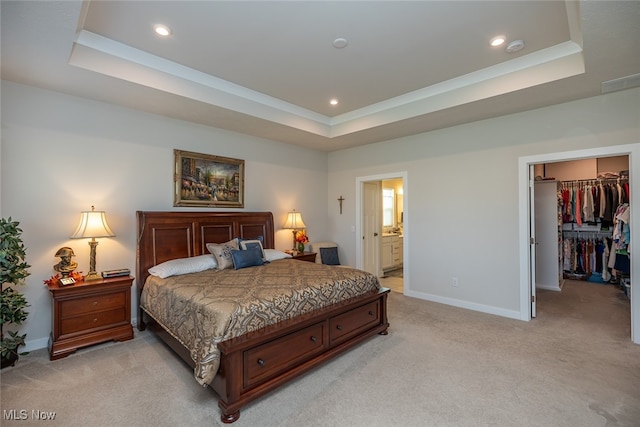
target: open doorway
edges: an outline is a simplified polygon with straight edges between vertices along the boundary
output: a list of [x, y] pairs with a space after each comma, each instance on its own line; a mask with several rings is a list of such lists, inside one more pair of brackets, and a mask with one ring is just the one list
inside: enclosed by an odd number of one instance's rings
[[404, 255], [403, 251], [404, 229], [404, 197], [403, 180], [399, 178], [381, 181], [382, 201], [382, 234], [380, 260], [382, 272], [380, 279], [382, 285], [389, 288], [393, 291], [404, 293], [403, 274], [403, 267]]
[[534, 198], [536, 311], [543, 313], [552, 312], [568, 318], [580, 319], [581, 323], [598, 325], [617, 323], [616, 327], [609, 331], [619, 337], [619, 330], [630, 330], [630, 280], [628, 244], [622, 231], [630, 229], [625, 220], [629, 207], [629, 160], [627, 155], [545, 163], [534, 165]]
[[408, 228], [408, 201], [406, 172], [398, 172], [389, 174], [361, 177], [357, 179], [356, 234], [360, 240], [356, 247], [356, 266], [379, 277], [382, 286], [388, 287], [394, 291], [402, 293], [407, 289], [408, 242], [406, 238], [406, 232]]
[[[566, 269], [565, 248], [562, 236], [562, 228], [576, 228], [574, 223], [563, 224], [560, 220], [556, 195], [562, 197], [556, 188], [560, 189], [563, 181], [567, 185], [586, 185], [592, 183], [597, 179], [597, 173], [592, 177], [581, 177], [574, 175], [563, 175], [561, 168], [566, 162], [579, 161], [573, 166], [581, 166], [577, 163], [589, 164], [597, 169], [598, 159], [606, 159], [605, 164], [611, 164], [616, 161], [615, 157], [624, 156], [628, 161], [628, 171], [632, 173], [626, 178], [632, 191], [636, 191], [638, 177], [632, 174], [634, 153], [639, 147], [635, 144], [628, 146], [610, 147], [566, 153], [560, 153], [520, 158], [520, 207], [528, 213], [520, 217], [521, 231], [520, 236], [521, 260], [521, 306], [524, 320], [529, 320], [536, 315], [536, 304], [540, 299], [536, 300], [536, 283], [543, 285], [537, 287], [545, 292], [554, 291], [562, 292], [564, 280], [570, 279], [572, 288], [581, 284], [574, 279], [590, 279], [594, 282], [604, 282], [603, 278], [595, 274], [595, 269], [589, 265], [589, 273], [584, 272], [582, 266], [568, 265], [569, 273], [581, 273], [570, 277], [564, 274]], [[543, 233], [537, 229], [541, 223], [537, 217], [540, 213], [537, 206], [541, 199], [534, 196], [536, 192], [543, 193], [544, 187], [551, 187], [549, 193], [553, 200], [548, 207], [552, 212], [551, 216], [555, 219], [556, 234], [550, 237], [556, 242], [548, 242], [544, 250], [540, 250], [539, 240]], [[609, 233], [606, 227], [594, 220], [591, 224], [586, 223], [576, 234], [582, 233], [578, 238], [583, 243], [588, 240], [593, 244]], [[639, 329], [638, 296], [629, 291], [629, 308], [631, 312], [631, 338], [635, 343], [640, 343]], [[547, 266], [541, 269], [539, 264], [544, 256], [547, 260]], [[575, 253], [569, 252], [569, 260], [575, 261]], [[630, 204], [631, 215], [637, 217], [637, 213]], [[549, 170], [541, 173], [542, 165], [547, 165]], [[637, 229], [632, 235], [638, 236]], [[546, 277], [539, 277], [541, 272]], [[610, 168], [603, 165], [604, 170]], [[594, 262], [598, 259], [593, 257]]]

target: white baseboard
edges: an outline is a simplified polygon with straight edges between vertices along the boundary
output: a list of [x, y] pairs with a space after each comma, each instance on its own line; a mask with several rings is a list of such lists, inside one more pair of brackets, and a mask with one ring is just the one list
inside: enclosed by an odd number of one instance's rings
[[561, 291], [561, 287], [556, 285], [550, 285], [536, 284], [536, 289], [541, 289], [553, 291]]
[[44, 338], [40, 338], [32, 340], [27, 340], [26, 339], [24, 348], [21, 347], [19, 350], [28, 352], [36, 350], [43, 348], [47, 348], [49, 339], [50, 338], [46, 337]]
[[434, 295], [405, 289], [405, 295], [408, 296], [430, 301], [467, 309], [513, 319], [522, 320], [521, 313], [518, 311], [489, 306], [451, 298]]

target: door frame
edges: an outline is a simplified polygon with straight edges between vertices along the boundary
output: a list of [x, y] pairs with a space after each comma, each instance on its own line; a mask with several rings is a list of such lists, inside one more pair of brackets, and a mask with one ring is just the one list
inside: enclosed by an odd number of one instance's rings
[[[630, 199], [631, 219], [631, 224], [640, 224], [640, 200], [640, 143], [614, 146], [528, 156], [519, 158], [519, 177], [518, 181], [519, 195], [519, 230], [520, 276], [519, 284], [520, 294], [520, 311], [522, 320], [528, 321], [532, 319], [531, 302], [530, 271], [535, 265], [531, 266], [530, 247], [530, 221], [534, 218], [529, 198], [529, 167], [535, 164], [625, 155], [629, 155], [629, 180], [631, 191]], [[640, 290], [636, 289], [640, 284], [640, 256], [633, 256], [631, 260], [631, 271], [632, 283], [630, 303], [631, 309], [631, 339], [635, 344], [640, 344]], [[632, 226], [630, 250], [634, 254], [640, 253], [640, 226]]]
[[[409, 184], [407, 171], [394, 172], [367, 176], [356, 177], [356, 230], [355, 237], [357, 241], [355, 245], [356, 253], [356, 268], [363, 268], [363, 262], [362, 256], [363, 252], [362, 223], [363, 186], [365, 182], [378, 181], [393, 179], [402, 179], [403, 183], [403, 280], [403, 286], [405, 295], [409, 287], [409, 268], [410, 260], [408, 247], [409, 247], [410, 213], [409, 215]], [[378, 268], [380, 265], [380, 256], [378, 256]]]
[[536, 286], [536, 262], [537, 250], [536, 233], [535, 210], [535, 184], [534, 180], [535, 174], [535, 167], [533, 164], [529, 164], [528, 178], [529, 196], [529, 267], [529, 283], [528, 288], [530, 292], [530, 314], [531, 318], [535, 318], [537, 315]]

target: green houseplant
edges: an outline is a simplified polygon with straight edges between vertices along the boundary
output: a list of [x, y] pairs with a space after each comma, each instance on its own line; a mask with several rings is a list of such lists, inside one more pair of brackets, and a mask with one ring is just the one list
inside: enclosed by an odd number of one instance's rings
[[0, 218], [0, 343], [1, 367], [12, 366], [19, 356], [27, 353], [19, 353], [18, 347], [25, 345], [26, 334], [19, 335], [17, 331], [8, 331], [6, 337], [4, 330], [6, 324], [20, 325], [26, 319], [28, 314], [25, 310], [28, 305], [24, 295], [8, 284], [24, 285], [24, 279], [31, 274], [27, 271], [30, 267], [25, 260], [26, 254], [24, 245], [21, 238], [22, 230], [18, 227], [20, 223], [9, 218]]

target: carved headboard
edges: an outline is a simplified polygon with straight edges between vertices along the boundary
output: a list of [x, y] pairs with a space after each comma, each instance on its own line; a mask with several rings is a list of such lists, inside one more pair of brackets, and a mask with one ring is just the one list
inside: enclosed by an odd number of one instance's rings
[[149, 274], [147, 270], [154, 265], [173, 259], [196, 256], [208, 253], [206, 243], [224, 243], [236, 237], [247, 238], [255, 238], [263, 235], [265, 248], [274, 248], [274, 231], [273, 216], [271, 212], [161, 212], [137, 211], [137, 243], [136, 278], [139, 295]]

